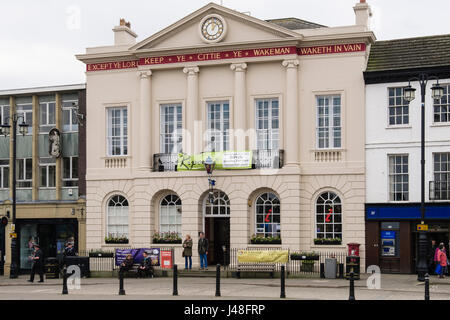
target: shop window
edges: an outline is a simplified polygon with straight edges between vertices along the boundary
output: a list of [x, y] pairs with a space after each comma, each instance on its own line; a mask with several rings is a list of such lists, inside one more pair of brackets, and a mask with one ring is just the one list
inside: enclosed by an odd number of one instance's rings
[[127, 109], [128, 108], [124, 107], [116, 108], [108, 108], [107, 113], [107, 148], [108, 156], [123, 156], [127, 155], [128, 129], [128, 122]]
[[317, 147], [319, 149], [341, 148], [341, 134], [342, 130], [341, 125], [341, 95], [332, 95], [328, 96], [316, 96], [317, 110], [317, 121], [316, 125], [317, 131], [316, 135]]
[[32, 159], [30, 158], [26, 158], [22, 159], [17, 159], [17, 187], [20, 188], [31, 188], [32, 186]]
[[389, 115], [388, 117], [389, 121], [389, 125], [393, 126], [394, 125], [405, 125], [409, 124], [409, 104], [403, 97], [403, 90], [402, 86], [397, 88], [388, 88], [388, 109]]
[[1, 159], [0, 162], [0, 189], [5, 189], [9, 188], [9, 159]]
[[434, 100], [434, 122], [437, 123], [446, 123], [450, 122], [450, 84], [446, 84], [444, 85], [440, 85], [444, 88], [443, 96], [439, 99]]
[[278, 99], [274, 98], [272, 99], [256, 99], [255, 102], [256, 107], [255, 110], [256, 114], [255, 115], [256, 122], [257, 148], [259, 150], [279, 150], [279, 104]]
[[276, 195], [272, 193], [263, 193], [256, 199], [255, 208], [256, 212], [255, 213], [256, 222], [255, 225], [256, 229], [255, 232], [256, 236], [265, 237], [272, 237], [281, 236], [280, 227], [280, 201]]
[[63, 157], [63, 187], [74, 187], [78, 186], [78, 157]]
[[126, 198], [120, 195], [115, 195], [108, 200], [107, 211], [107, 237], [123, 238], [122, 237], [128, 238], [128, 224], [129, 210], [129, 206], [128, 202]]
[[225, 151], [229, 149], [229, 135], [230, 123], [229, 104], [228, 100], [223, 102], [207, 102], [207, 151], [215, 152], [216, 151]]
[[389, 201], [409, 201], [409, 185], [408, 162], [408, 155], [389, 155]]
[[53, 158], [40, 158], [39, 161], [40, 184], [39, 186], [43, 188], [54, 188], [56, 184], [56, 160]]
[[160, 152], [168, 154], [176, 154], [182, 152], [182, 106], [178, 104], [171, 104], [169, 105], [161, 105], [160, 122]]
[[338, 195], [333, 192], [325, 192], [320, 194], [316, 202], [316, 238], [337, 238], [342, 239], [342, 204], [340, 199]]
[[160, 205], [160, 233], [177, 233], [181, 238], [182, 214], [182, 207], [181, 200], [176, 194], [171, 194], [166, 196], [161, 200]]

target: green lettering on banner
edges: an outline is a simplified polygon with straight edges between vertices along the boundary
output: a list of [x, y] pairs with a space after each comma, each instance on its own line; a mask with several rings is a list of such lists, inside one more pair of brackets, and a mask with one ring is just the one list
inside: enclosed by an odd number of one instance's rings
[[252, 165], [252, 151], [225, 151], [221, 152], [205, 152], [196, 155], [178, 154], [177, 171], [201, 171], [205, 170], [204, 164], [205, 160], [209, 157], [215, 162], [215, 170], [230, 170], [251, 169]]

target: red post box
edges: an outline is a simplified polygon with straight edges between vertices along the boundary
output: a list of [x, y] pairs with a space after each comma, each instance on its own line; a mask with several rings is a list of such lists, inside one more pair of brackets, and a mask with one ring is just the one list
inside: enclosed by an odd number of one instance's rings
[[356, 243], [349, 243], [347, 244], [348, 248], [348, 256], [358, 256], [359, 258], [359, 250], [360, 244]]

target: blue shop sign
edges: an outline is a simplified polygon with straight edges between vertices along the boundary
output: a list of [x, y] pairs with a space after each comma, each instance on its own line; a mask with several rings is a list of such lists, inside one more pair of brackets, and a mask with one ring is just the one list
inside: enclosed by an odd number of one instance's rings
[[[407, 205], [409, 206], [401, 205], [378, 205], [374, 206], [368, 205], [366, 207], [366, 216], [367, 220], [417, 220], [421, 219], [420, 205]], [[450, 220], [450, 205], [435, 205], [431, 206], [427, 205], [425, 212], [425, 219], [441, 219]]]

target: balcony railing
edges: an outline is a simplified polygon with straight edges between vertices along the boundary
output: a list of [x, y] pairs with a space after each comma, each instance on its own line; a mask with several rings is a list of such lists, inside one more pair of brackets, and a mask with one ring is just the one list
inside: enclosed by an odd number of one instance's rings
[[429, 184], [429, 196], [430, 200], [450, 200], [450, 181], [430, 181]]
[[177, 171], [178, 154], [154, 154], [153, 161], [153, 170], [156, 171], [162, 172], [167, 171]]
[[253, 155], [252, 168], [257, 169], [278, 169], [283, 167], [284, 163], [284, 150], [254, 150]]

